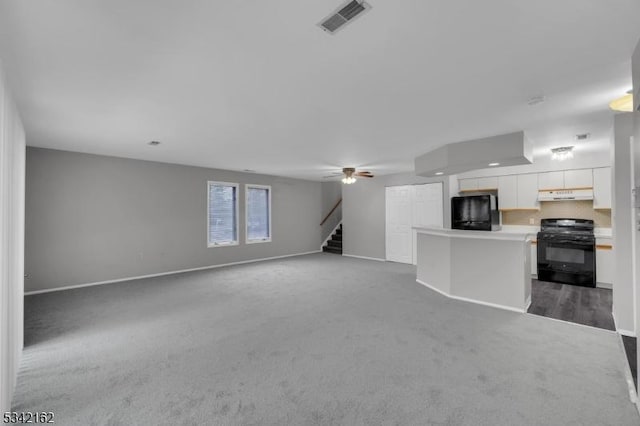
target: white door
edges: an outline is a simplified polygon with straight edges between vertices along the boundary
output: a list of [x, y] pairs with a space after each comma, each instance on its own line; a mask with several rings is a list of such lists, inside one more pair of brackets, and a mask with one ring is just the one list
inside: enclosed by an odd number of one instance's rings
[[[412, 204], [413, 218], [412, 222], [413, 226], [427, 226], [444, 228], [443, 217], [443, 188], [442, 183], [432, 183], [413, 186], [413, 200]], [[413, 229], [412, 236], [412, 263], [417, 265], [417, 232]]]
[[391, 261], [405, 263], [412, 263], [412, 227], [411, 196], [412, 190], [410, 186], [399, 186], [395, 187], [386, 187], [386, 260]]

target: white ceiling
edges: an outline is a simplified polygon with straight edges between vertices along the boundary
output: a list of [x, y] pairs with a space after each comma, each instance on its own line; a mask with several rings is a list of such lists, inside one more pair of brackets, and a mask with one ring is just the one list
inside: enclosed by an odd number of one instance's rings
[[[594, 146], [605, 150], [611, 116], [606, 103], [631, 88], [630, 55], [640, 36], [640, 0], [541, 0], [524, 2], [509, 0], [369, 0], [372, 10], [332, 37], [315, 25], [341, 3], [337, 0], [237, 0], [233, 1], [123, 0], [0, 0], [0, 55], [28, 132], [28, 145], [235, 170], [251, 169], [261, 173], [315, 179], [344, 166], [364, 167], [380, 174], [412, 170], [414, 157], [446, 143], [525, 129], [537, 148], [570, 143], [574, 133], [592, 132]], [[548, 101], [528, 107], [527, 98], [544, 94]], [[149, 140], [163, 141], [157, 148], [146, 145]]]

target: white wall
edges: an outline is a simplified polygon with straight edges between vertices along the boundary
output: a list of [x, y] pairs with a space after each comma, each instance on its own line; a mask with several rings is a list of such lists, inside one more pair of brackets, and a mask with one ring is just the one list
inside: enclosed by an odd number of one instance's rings
[[5, 82], [4, 76], [0, 67], [0, 413], [9, 411], [23, 344], [23, 311], [24, 239], [25, 138], [24, 132], [20, 119]]
[[613, 139], [613, 154], [614, 158], [612, 171], [613, 197], [612, 219], [615, 272], [613, 286], [613, 312], [618, 330], [627, 335], [635, 335], [633, 281], [632, 270], [633, 266], [632, 259], [633, 244], [632, 240], [633, 226], [633, 214], [631, 190], [633, 178], [631, 174], [632, 166], [630, 139], [633, 131], [633, 114], [624, 113], [614, 116]]

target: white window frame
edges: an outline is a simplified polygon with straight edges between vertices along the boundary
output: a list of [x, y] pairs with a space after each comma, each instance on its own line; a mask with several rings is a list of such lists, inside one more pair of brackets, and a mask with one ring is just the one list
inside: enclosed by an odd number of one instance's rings
[[[207, 233], [206, 239], [207, 239], [207, 248], [238, 246], [240, 238], [239, 233], [239, 203], [240, 193], [239, 195], [240, 185], [237, 183], [224, 182], [216, 181], [207, 181], [207, 203], [206, 207]], [[209, 213], [211, 200], [210, 195], [211, 186], [225, 186], [234, 187], [236, 192], [235, 203], [235, 230], [236, 240], [231, 242], [221, 243], [211, 243], [209, 239], [210, 237], [210, 220]]]
[[[249, 184], [245, 184], [245, 244], [267, 243], [272, 241], [272, 236], [273, 232], [272, 227], [272, 190], [271, 186], [267, 185]], [[268, 215], [269, 221], [268, 225], [269, 233], [269, 237], [265, 239], [256, 239], [250, 240], [248, 234], [248, 224], [249, 222], [248, 217], [249, 213], [248, 204], [249, 189], [251, 188], [262, 189], [266, 189], [268, 192]]]

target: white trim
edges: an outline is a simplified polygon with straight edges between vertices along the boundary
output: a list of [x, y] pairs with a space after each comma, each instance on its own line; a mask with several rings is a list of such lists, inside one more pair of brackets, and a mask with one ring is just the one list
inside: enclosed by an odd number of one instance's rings
[[323, 250], [322, 249], [332, 237], [335, 232], [342, 223], [342, 221], [341, 219], [328, 236], [323, 242], [320, 247], [320, 250]]
[[342, 256], [348, 257], [361, 259], [374, 261], [385, 262], [387, 261], [384, 259], [371, 257], [359, 256], [356, 255], [346, 254], [343, 253]]
[[[207, 234], [206, 236], [207, 248], [221, 247], [238, 246], [239, 244], [239, 184], [235, 183], [216, 181], [207, 181], [207, 202], [206, 206]], [[236, 240], [222, 243], [210, 243], [209, 239], [210, 233], [210, 220], [209, 216], [210, 206], [210, 189], [212, 185], [215, 186], [229, 186], [235, 188], [235, 232]]]
[[531, 294], [527, 299], [525, 305], [525, 307], [524, 312], [528, 312], [528, 310], [530, 307], [532, 303], [532, 299]]
[[587, 325], [568, 321], [549, 317], [539, 315], [535, 314], [527, 313], [527, 315], [531, 315], [531, 316], [544, 319], [571, 325], [590, 329], [595, 330], [616, 334], [616, 331], [600, 328]]
[[627, 330], [618, 328], [616, 318], [613, 312], [613, 305], [612, 307], [612, 317], [614, 322], [614, 326], [619, 334], [629, 337], [636, 337], [636, 332], [632, 330]]
[[416, 278], [416, 282], [449, 298], [453, 299], [472, 303], [491, 307], [518, 313], [526, 313], [526, 310], [516, 308], [503, 305], [486, 302], [448, 294]]
[[609, 289], [612, 290], [613, 288], [613, 287], [612, 283], [605, 283], [597, 282], [596, 285], [597, 288]]
[[[272, 189], [270, 185], [249, 184], [245, 184], [245, 244], [251, 244], [271, 242], [272, 240]], [[249, 222], [248, 217], [249, 211], [248, 207], [249, 203], [248, 201], [249, 191], [250, 188], [263, 189], [267, 190], [268, 212], [268, 232], [269, 236], [265, 239], [256, 239], [250, 240], [248, 236], [248, 224]]]
[[263, 258], [241, 261], [222, 264], [179, 270], [165, 272], [117, 279], [90, 283], [66, 286], [50, 289], [31, 291], [23, 293], [26, 296], [73, 289], [100, 285], [117, 283], [127, 281], [158, 277], [164, 276], [198, 271], [245, 264], [292, 257], [301, 256], [319, 253], [320, 251], [316, 250], [307, 252]]

